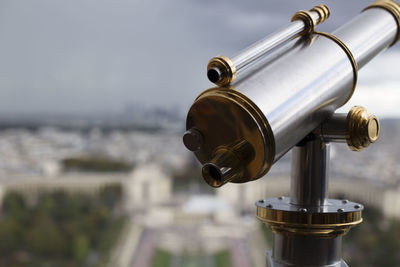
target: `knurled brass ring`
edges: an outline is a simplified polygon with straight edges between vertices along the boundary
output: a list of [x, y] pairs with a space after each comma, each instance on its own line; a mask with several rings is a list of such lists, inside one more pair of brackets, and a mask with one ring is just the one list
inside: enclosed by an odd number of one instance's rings
[[351, 92], [346, 100], [342, 105], [342, 106], [348, 102], [351, 98], [354, 93], [355, 90], [357, 85], [358, 75], [358, 65], [353, 55], [350, 50], [340, 39], [333, 35], [325, 32], [314, 32], [315, 34], [323, 36], [333, 41], [341, 47], [342, 49], [346, 54], [349, 59], [352, 66], [353, 72], [353, 83]]
[[228, 58], [224, 56], [218, 56], [213, 58], [209, 61], [209, 62], [207, 66], [207, 71], [211, 69], [212, 68], [218, 68], [221, 72], [221, 77], [219, 81], [215, 82], [218, 86], [224, 86], [228, 85], [234, 81], [236, 77], [236, 68], [232, 61]]
[[315, 31], [315, 28], [317, 24], [317, 22], [314, 17], [310, 11], [300, 10], [294, 14], [291, 20], [292, 22], [298, 20], [299, 20], [303, 21], [305, 25], [304, 30], [298, 35], [304, 35], [309, 34]]
[[316, 6], [310, 10], [311, 12], [313, 11], [319, 14], [319, 19], [317, 25], [323, 22], [328, 19], [330, 15], [330, 11], [328, 7], [326, 5], [323, 4]]
[[366, 7], [363, 11], [373, 8], [380, 8], [385, 10], [392, 14], [392, 15], [396, 21], [398, 27], [397, 32], [396, 38], [392, 44], [390, 45], [392, 46], [398, 41], [400, 40], [400, 5], [393, 1], [389, 0], [379, 0]]

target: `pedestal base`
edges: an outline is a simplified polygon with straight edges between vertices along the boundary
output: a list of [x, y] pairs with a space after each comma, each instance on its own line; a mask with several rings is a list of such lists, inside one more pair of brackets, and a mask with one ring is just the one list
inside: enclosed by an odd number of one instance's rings
[[271, 250], [268, 255], [267, 266], [272, 267], [347, 267], [347, 265], [342, 259], [341, 252], [342, 236], [347, 233], [350, 228], [362, 221], [362, 216], [363, 205], [346, 200], [326, 199], [326, 205], [313, 207], [295, 205], [291, 203], [290, 198], [280, 197], [260, 200], [256, 203], [257, 209], [257, 217], [267, 225], [273, 232], [272, 252]]
[[307, 266], [301, 265], [291, 265], [278, 262], [273, 259], [272, 254], [272, 250], [267, 252], [267, 261], [266, 266], [269, 267], [348, 267], [348, 265], [342, 260], [339, 262], [335, 264], [331, 265], [323, 265], [313, 266], [305, 265]]

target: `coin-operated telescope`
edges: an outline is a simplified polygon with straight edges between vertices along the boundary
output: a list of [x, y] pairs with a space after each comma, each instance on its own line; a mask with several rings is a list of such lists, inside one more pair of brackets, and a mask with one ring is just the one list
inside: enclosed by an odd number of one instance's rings
[[353, 226], [361, 222], [363, 205], [345, 200], [328, 199], [329, 142], [346, 142], [352, 150], [359, 151], [377, 140], [379, 133], [379, 120], [360, 106], [353, 107], [347, 114], [333, 113], [350, 99], [356, 87], [358, 71], [380, 52], [394, 45], [400, 38], [400, 5], [391, 0], [381, 0], [373, 3], [352, 20], [331, 34], [316, 31], [315, 26], [329, 18], [329, 10], [324, 4], [307, 11], [298, 11], [293, 17], [290, 25], [258, 42], [231, 58], [220, 56], [211, 59], [207, 68], [208, 79], [217, 85], [199, 95], [188, 112], [187, 127], [183, 140], [186, 147], [194, 153], [203, 166], [202, 175], [210, 186], [219, 187], [229, 182], [238, 183], [250, 182], [264, 176], [275, 162], [292, 148], [291, 196], [257, 201], [257, 217], [268, 225], [273, 231], [273, 248], [268, 257], [268, 266], [347, 266], [341, 258], [341, 237]]

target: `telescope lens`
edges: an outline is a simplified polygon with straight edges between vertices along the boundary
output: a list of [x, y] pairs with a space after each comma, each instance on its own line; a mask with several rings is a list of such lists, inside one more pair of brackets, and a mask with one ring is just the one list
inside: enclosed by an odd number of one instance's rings
[[230, 167], [220, 167], [213, 163], [207, 163], [203, 166], [202, 170], [202, 174], [204, 179], [210, 186], [215, 187], [219, 187], [223, 185], [228, 182], [232, 181], [236, 176], [237, 178], [237, 170]]
[[205, 164], [202, 170], [203, 172], [203, 177], [207, 180], [213, 183], [217, 184], [221, 183], [222, 175], [220, 172], [218, 167], [212, 164]]
[[214, 67], [210, 69], [207, 72], [207, 76], [210, 81], [214, 83], [218, 82], [221, 78], [221, 71], [217, 68]]
[[210, 186], [215, 187], [219, 187], [238, 178], [240, 178], [242, 174], [242, 167], [239, 161], [232, 151], [225, 149], [219, 149], [215, 155], [208, 163], [204, 164], [202, 170], [202, 174], [204, 179]]

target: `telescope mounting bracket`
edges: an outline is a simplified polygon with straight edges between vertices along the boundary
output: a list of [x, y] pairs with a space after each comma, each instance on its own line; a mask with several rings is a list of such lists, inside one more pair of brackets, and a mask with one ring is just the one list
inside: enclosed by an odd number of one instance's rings
[[362, 222], [362, 215], [363, 205], [346, 200], [328, 199], [329, 158], [330, 142], [347, 142], [351, 149], [358, 151], [376, 141], [379, 134], [379, 121], [375, 116], [371, 115], [362, 107], [353, 107], [348, 114], [335, 114], [293, 148], [292, 155], [291, 188], [290, 197], [279, 197], [260, 200], [256, 203], [257, 209], [257, 218], [269, 226], [273, 233], [272, 251], [268, 252], [268, 261], [267, 266], [272, 267], [295, 266], [323, 266], [342, 267], [348, 265], [341, 259], [341, 238], [348, 232], [350, 228]]

